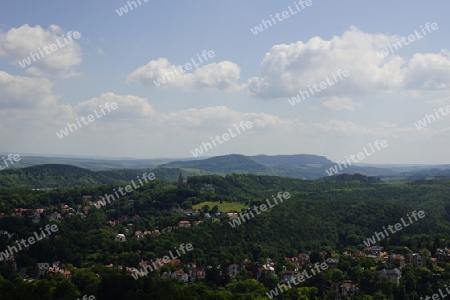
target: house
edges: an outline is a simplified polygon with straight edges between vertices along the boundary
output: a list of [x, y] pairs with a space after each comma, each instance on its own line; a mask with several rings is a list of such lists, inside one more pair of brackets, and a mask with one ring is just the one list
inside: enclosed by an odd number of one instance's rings
[[235, 219], [239, 217], [238, 213], [227, 213], [227, 216], [231, 219]]
[[422, 267], [426, 267], [426, 259], [424, 254], [420, 253], [416, 253], [412, 254], [412, 262], [413, 266], [418, 268]]
[[433, 265], [436, 266], [437, 264], [437, 258], [430, 258]]
[[444, 249], [437, 249], [437, 251], [435, 255], [437, 259], [437, 263], [445, 263], [450, 262], [450, 258], [449, 249], [445, 247]]
[[126, 238], [124, 234], [117, 234], [116, 237], [116, 241], [121, 242], [125, 242], [126, 240]]
[[189, 276], [188, 274], [183, 272], [182, 270], [177, 270], [179, 271], [174, 271], [171, 276], [171, 277], [180, 281], [183, 282], [187, 283], [189, 280]]
[[377, 255], [369, 254], [368, 256], [367, 254], [367, 258], [369, 258], [376, 262], [380, 261], [381, 259], [381, 257]]
[[304, 267], [310, 264], [310, 256], [307, 254], [303, 254], [301, 253], [297, 255], [298, 261], [300, 266]]
[[371, 246], [370, 249], [370, 255], [376, 256], [380, 256], [381, 252], [382, 251], [384, 247], [380, 246]]
[[234, 277], [235, 276], [239, 273], [240, 269], [239, 265], [237, 264], [231, 264], [230, 266], [229, 264], [228, 270], [228, 274]]
[[383, 279], [387, 279], [387, 280], [395, 283], [398, 284], [401, 277], [402, 277], [401, 274], [400, 270], [397, 268], [393, 268], [395, 269], [384, 269], [380, 271], [379, 272], [380, 277], [383, 281]]
[[46, 274], [48, 269], [51, 266], [47, 263], [37, 263], [35, 268], [37, 277], [38, 277], [42, 276]]
[[170, 259], [168, 263], [169, 264], [174, 265], [176, 267], [180, 267], [181, 265], [181, 260], [179, 259]]
[[11, 235], [8, 231], [2, 230], [0, 230], [0, 235], [6, 235], [9, 239], [13, 237], [14, 233], [11, 233]]
[[293, 279], [296, 278], [296, 275], [294, 271], [286, 271], [282, 273], [281, 283], [283, 284], [287, 284], [288, 282], [292, 282]]
[[354, 252], [353, 257], [358, 257], [356, 258], [362, 257], [366, 257], [366, 255], [363, 251], [359, 251], [355, 253]]
[[205, 275], [205, 271], [196, 269], [197, 270], [191, 270], [189, 274], [190, 278], [190, 282], [192, 283], [196, 281], [197, 280], [201, 280], [205, 279], [206, 273]]
[[143, 235], [142, 231], [138, 230], [135, 232], [135, 237], [139, 239], [139, 238], [143, 238], [144, 237], [144, 233]]
[[183, 210], [183, 213], [187, 215], [191, 215], [193, 212], [193, 210], [191, 209], [187, 209]]
[[32, 216], [32, 222], [36, 224], [38, 224], [41, 220], [41, 214], [43, 213], [44, 209], [36, 209]]
[[388, 262], [394, 266], [398, 268], [400, 268], [404, 267], [405, 263], [405, 257], [402, 255], [392, 254], [388, 256]]
[[330, 258], [329, 258], [325, 260], [326, 263], [330, 269], [332, 269], [336, 268], [339, 262], [339, 258], [334, 258], [336, 259]]
[[51, 214], [49, 218], [49, 221], [61, 221], [62, 217], [60, 216], [62, 215], [56, 212], [55, 212]]
[[352, 256], [352, 253], [351, 252], [346, 250], [346, 251], [343, 252], [343, 255], [346, 256]]
[[182, 227], [190, 228], [191, 226], [191, 225], [190, 221], [186, 221], [186, 220], [184, 221], [179, 221], [179, 225], [177, 226]]
[[204, 185], [201, 189], [203, 191], [211, 192], [214, 193], [215, 191], [215, 190], [214, 186], [210, 184], [208, 184]]
[[266, 275], [276, 275], [275, 272], [274, 265], [273, 263], [271, 264], [265, 264], [258, 268], [257, 273], [257, 278], [258, 280], [262, 273], [264, 273]]
[[[351, 281], [349, 282], [334, 282], [330, 284], [329, 288], [334, 291], [340, 295], [345, 296], [352, 298], [356, 295], [359, 290]], [[340, 299], [340, 297], [337, 298]]]
[[205, 219], [210, 219], [211, 217], [210, 213], [205, 213], [204, 216]]

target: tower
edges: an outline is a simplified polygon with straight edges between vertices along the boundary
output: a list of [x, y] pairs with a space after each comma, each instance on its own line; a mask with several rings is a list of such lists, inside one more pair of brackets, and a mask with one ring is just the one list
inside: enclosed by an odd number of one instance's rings
[[182, 175], [180, 171], [180, 173], [178, 179], [178, 188], [181, 188], [183, 186], [184, 180]]

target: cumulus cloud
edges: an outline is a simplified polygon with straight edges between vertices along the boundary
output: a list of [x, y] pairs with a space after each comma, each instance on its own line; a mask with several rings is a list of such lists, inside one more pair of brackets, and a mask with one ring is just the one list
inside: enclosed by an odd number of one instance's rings
[[[50, 25], [48, 29], [44, 29], [38, 25], [34, 27], [25, 24], [18, 28], [12, 28], [6, 32], [0, 31], [0, 56], [11, 57], [11, 64], [21, 68], [21, 64], [25, 66], [27, 74], [39, 77], [70, 77], [78, 74], [72, 69], [82, 61], [81, 49], [75, 38], [68, 39], [68, 33], [64, 33], [62, 29], [57, 25]], [[34, 60], [29, 53], [35, 53]], [[28, 60], [29, 64], [24, 61]], [[75, 31], [70, 33], [73, 35]]]
[[308, 85], [318, 84], [328, 77], [330, 78], [339, 70], [349, 69], [350, 76], [321, 92], [322, 94], [359, 93], [371, 93], [379, 91], [410, 89], [448, 89], [450, 85], [450, 62], [449, 51], [444, 50], [436, 54], [416, 54], [409, 62], [396, 54], [385, 57], [379, 56], [377, 52], [396, 40], [397, 36], [365, 33], [355, 27], [352, 27], [341, 36], [335, 36], [329, 40], [325, 40], [319, 37], [314, 37], [306, 42], [299, 41], [290, 45], [284, 44], [273, 46], [265, 56], [261, 64], [261, 75], [249, 79], [244, 86], [250, 94], [258, 97], [267, 98], [289, 97], [298, 93], [298, 91], [307, 89]]
[[341, 98], [333, 96], [329, 98], [325, 101], [320, 104], [327, 109], [335, 111], [354, 111], [355, 109], [355, 105], [354, 101], [350, 98]]
[[106, 113], [108, 111], [105, 106], [110, 106], [113, 102], [117, 103], [117, 107], [114, 111], [114, 119], [143, 119], [152, 117], [155, 113], [153, 106], [148, 103], [146, 99], [130, 95], [116, 95], [110, 92], [103, 94], [99, 97], [82, 102], [75, 106], [74, 110], [80, 115], [86, 115], [91, 114], [95, 109], [99, 114], [102, 108]]
[[422, 54], [418, 53], [414, 54], [413, 58], [408, 62], [408, 76], [405, 84], [410, 88], [426, 90], [448, 90], [450, 87], [450, 51], [444, 49], [437, 53], [428, 53]]
[[48, 79], [42, 78], [34, 78], [11, 75], [3, 71], [0, 71], [0, 109], [30, 109], [38, 107], [46, 107], [56, 104], [57, 98], [52, 91], [53, 85]]
[[240, 75], [240, 68], [234, 63], [228, 61], [224, 61], [217, 63], [213, 63], [199, 66], [196, 68], [191, 64], [193, 71], [188, 71], [183, 67], [183, 72], [175, 65], [170, 63], [167, 58], [160, 58], [157, 60], [153, 60], [133, 71], [127, 78], [127, 82], [133, 82], [150, 87], [161, 87], [165, 88], [174, 87], [179, 87], [185, 90], [194, 90], [208, 88], [223, 90], [237, 90], [239, 87], [237, 81]]

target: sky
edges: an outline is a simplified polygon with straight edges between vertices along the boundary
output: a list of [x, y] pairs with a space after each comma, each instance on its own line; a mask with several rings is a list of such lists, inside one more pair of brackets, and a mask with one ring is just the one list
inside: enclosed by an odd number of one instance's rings
[[[237, 153], [246, 155], [317, 154], [338, 162], [384, 140], [386, 145], [358, 162], [365, 163], [404, 164], [448, 164], [450, 139], [450, 21], [448, 17], [450, 2], [442, 0], [427, 2], [414, 0], [378, 1], [343, 0], [211, 1], [102, 0], [90, 1], [45, 0], [0, 1], [0, 152], [142, 158], [169, 158], [205, 157]], [[202, 147], [202, 155], [195, 150]]]

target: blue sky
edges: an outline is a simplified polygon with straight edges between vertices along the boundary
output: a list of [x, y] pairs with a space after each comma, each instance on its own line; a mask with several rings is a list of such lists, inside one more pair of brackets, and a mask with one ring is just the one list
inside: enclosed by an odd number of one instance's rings
[[[356, 153], [377, 140], [386, 140], [389, 146], [360, 162], [367, 163], [450, 163], [447, 153], [450, 134], [450, 117], [442, 115], [418, 129], [415, 123], [449, 104], [450, 68], [448, 2], [436, 1], [431, 4], [420, 1], [378, 1], [369, 3], [358, 1], [311, 1], [311, 5], [255, 35], [250, 29], [295, 5], [294, 1], [140, 1], [141, 5], [120, 16], [115, 10], [127, 5], [127, 1], [40, 1], [27, 1], [0, 3], [0, 152], [152, 158], [163, 157], [192, 157], [191, 151], [210, 141], [210, 137], [223, 134], [242, 121], [251, 121], [254, 127], [206, 152], [204, 156], [238, 153], [247, 155], [305, 153], [323, 155], [335, 161]], [[189, 63], [205, 50], [214, 52], [214, 56], [198, 67], [157, 87], [153, 81], [173, 70], [171, 66]], [[80, 33], [81, 37], [23, 68], [18, 64], [32, 52], [52, 44], [70, 31]], [[349, 70], [350, 76], [293, 105], [287, 101], [313, 84], [318, 84], [339, 70]], [[55, 134], [82, 117], [86, 117], [107, 102], [117, 102], [118, 108], [60, 138]], [[382, 58], [377, 52], [422, 28], [428, 23], [437, 23], [438, 28]]]

